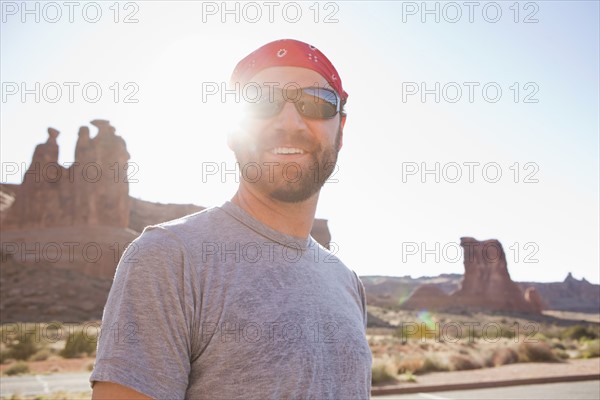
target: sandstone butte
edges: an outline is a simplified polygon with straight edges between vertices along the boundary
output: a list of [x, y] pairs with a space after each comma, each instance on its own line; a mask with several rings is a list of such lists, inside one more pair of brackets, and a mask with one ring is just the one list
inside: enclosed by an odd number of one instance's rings
[[470, 237], [462, 237], [460, 242], [463, 248], [465, 270], [460, 288], [449, 294], [434, 285], [423, 285], [418, 287], [401, 306], [406, 309], [461, 310], [467, 309], [476, 310], [487, 310], [532, 313], [541, 313], [544, 306], [541, 296], [534, 287], [528, 287], [524, 293], [509, 275], [505, 253], [500, 242], [494, 239], [483, 241], [479, 241]]

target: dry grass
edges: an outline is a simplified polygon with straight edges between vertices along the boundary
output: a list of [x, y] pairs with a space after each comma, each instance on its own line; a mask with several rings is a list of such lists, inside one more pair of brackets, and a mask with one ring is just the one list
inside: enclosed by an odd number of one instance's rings
[[392, 384], [396, 382], [396, 374], [394, 370], [395, 366], [392, 360], [388, 359], [383, 360], [379, 359], [374, 361], [372, 368], [372, 384], [377, 385]]
[[[92, 321], [66, 327], [61, 322], [43, 323], [9, 323], [0, 326], [0, 333], [2, 337], [0, 344], [0, 374], [12, 373], [18, 361], [27, 361], [30, 374], [62, 372], [78, 372], [87, 370], [85, 366], [92, 360], [94, 356], [98, 329], [92, 329], [99, 326], [99, 322]], [[78, 359], [68, 360], [64, 357], [81, 357]]]
[[425, 361], [425, 356], [422, 354], [409, 354], [409, 355], [398, 357], [398, 360], [396, 370], [398, 374], [410, 373], [413, 374], [417, 373], [423, 366]]
[[50, 349], [46, 348], [42, 348], [30, 357], [29, 360], [34, 361], [43, 361], [48, 359], [49, 358], [53, 355], [55, 355], [53, 353]]
[[448, 371], [452, 368], [437, 355], [431, 354], [426, 356], [422, 365], [415, 373], [420, 374], [432, 372], [441, 372]]
[[590, 341], [586, 343], [585, 347], [583, 350], [582, 354], [582, 358], [587, 358], [600, 357], [600, 340], [596, 340]]
[[493, 351], [491, 359], [491, 364], [494, 366], [498, 366], [516, 363], [519, 361], [519, 357], [518, 352], [511, 348], [498, 348]]
[[5, 370], [4, 374], [8, 376], [26, 374], [30, 372], [29, 366], [26, 362], [20, 361], [13, 363], [10, 367]]
[[479, 361], [472, 357], [460, 354], [450, 356], [450, 369], [454, 371], [463, 370], [469, 370], [482, 368], [483, 366]]
[[522, 343], [519, 347], [518, 351], [519, 357], [519, 361], [526, 362], [557, 362], [561, 361], [554, 353], [551, 348], [547, 343], [543, 342], [538, 342], [536, 343]]
[[[369, 311], [391, 324], [399, 320], [395, 329], [369, 328], [367, 336], [375, 360], [385, 360], [387, 375], [382, 375], [384, 380], [392, 376], [401, 381], [405, 381], [405, 377], [434, 372], [466, 370], [498, 366], [523, 362], [560, 362], [569, 358], [600, 357], [600, 337], [598, 325], [585, 323], [580, 319], [571, 323], [563, 321], [559, 324], [549, 316], [528, 320], [521, 316], [493, 315], [478, 313], [459, 315], [432, 313], [420, 313], [402, 310], [382, 310], [369, 306]], [[455, 329], [459, 325], [462, 329]]]

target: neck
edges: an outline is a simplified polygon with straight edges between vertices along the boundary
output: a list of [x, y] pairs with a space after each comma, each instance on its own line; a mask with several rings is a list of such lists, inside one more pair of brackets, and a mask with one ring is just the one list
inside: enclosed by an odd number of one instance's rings
[[319, 192], [303, 202], [293, 203], [282, 202], [254, 192], [241, 184], [238, 190], [230, 201], [244, 210], [253, 217], [271, 228], [288, 235], [304, 239], [308, 237], [311, 231], [314, 219]]

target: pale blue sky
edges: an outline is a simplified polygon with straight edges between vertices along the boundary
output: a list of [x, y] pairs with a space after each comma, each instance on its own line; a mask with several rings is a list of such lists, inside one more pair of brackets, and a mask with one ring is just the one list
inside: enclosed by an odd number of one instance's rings
[[[218, 16], [203, 16], [200, 2], [136, 2], [138, 24], [113, 23], [112, 2], [101, 2], [103, 17], [95, 24], [88, 23], [76, 11], [74, 23], [68, 23], [66, 15], [56, 24], [4, 14], [1, 35], [1, 71], [3, 83], [96, 82], [104, 89], [102, 99], [94, 104], [85, 101], [78, 91], [72, 104], [64, 97], [55, 104], [12, 96], [1, 103], [1, 152], [4, 181], [17, 182], [19, 177], [5, 175], [8, 163], [29, 163], [35, 145], [46, 140], [46, 127], [52, 126], [60, 130], [61, 162], [72, 161], [78, 127], [96, 118], [108, 118], [127, 142], [131, 158], [139, 167], [130, 194], [152, 201], [217, 205], [231, 197], [237, 185], [230, 175], [224, 183], [213, 176], [202, 183], [202, 162], [221, 163], [232, 169], [234, 160], [225, 143], [227, 115], [218, 97], [201, 102], [202, 82], [225, 82], [238, 60], [265, 42], [290, 37], [315, 44], [334, 62], [350, 95], [344, 145], [339, 158], [338, 182], [328, 184], [322, 191], [317, 217], [327, 218], [340, 258], [361, 275], [432, 275], [463, 272], [462, 262], [428, 256], [402, 254], [410, 243], [452, 248], [462, 235], [480, 239], [499, 238], [509, 255], [509, 271], [515, 280], [562, 281], [568, 272], [596, 283], [600, 281], [598, 252], [599, 158], [599, 2], [519, 2], [519, 23], [513, 22], [513, 1], [498, 3], [503, 14], [497, 23], [486, 22], [482, 15], [483, 1], [475, 10], [473, 23], [468, 22], [468, 8], [456, 24], [429, 16], [423, 24], [419, 15], [403, 15], [403, 9], [422, 2], [343, 2], [319, 3], [319, 20], [315, 24], [313, 2], [297, 2], [303, 13], [299, 21], [291, 24], [277, 11], [271, 24], [266, 17], [254, 24], [231, 17], [223, 24]], [[472, 184], [464, 176], [458, 183], [422, 181], [415, 175], [402, 182], [402, 163], [433, 164], [496, 163], [504, 174], [498, 183], [486, 183], [479, 168]], [[429, 89], [437, 82], [479, 82], [473, 103], [468, 102], [465, 85], [461, 101], [435, 103], [431, 94], [423, 104], [416, 95], [402, 103], [403, 84], [425, 82]], [[115, 81], [122, 85], [133, 81], [139, 88], [137, 104], [115, 103], [109, 88]], [[537, 85], [536, 103], [513, 102], [510, 86], [518, 81], [521, 98], [531, 91], [523, 88], [528, 81]], [[480, 87], [493, 81], [504, 91], [497, 104], [484, 101]], [[523, 183], [525, 163], [536, 163], [538, 183]], [[520, 183], [513, 183], [514, 163], [520, 164]], [[323, 23], [323, 18], [334, 10], [338, 23]], [[522, 23], [524, 16], [534, 11], [537, 23]], [[121, 3], [119, 18], [134, 10]], [[525, 262], [525, 256], [534, 252], [537, 263]]]

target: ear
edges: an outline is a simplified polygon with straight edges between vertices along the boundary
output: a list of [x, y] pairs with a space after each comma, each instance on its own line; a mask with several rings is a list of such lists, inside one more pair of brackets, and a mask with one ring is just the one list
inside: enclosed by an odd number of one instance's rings
[[338, 151], [341, 150], [341, 149], [343, 145], [343, 131], [346, 121], [347, 116], [343, 115], [345, 116], [341, 116], [340, 124], [339, 129], [339, 144]]

